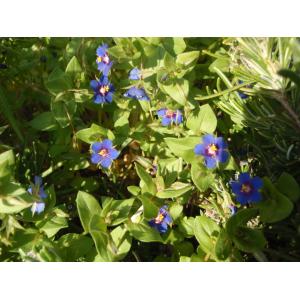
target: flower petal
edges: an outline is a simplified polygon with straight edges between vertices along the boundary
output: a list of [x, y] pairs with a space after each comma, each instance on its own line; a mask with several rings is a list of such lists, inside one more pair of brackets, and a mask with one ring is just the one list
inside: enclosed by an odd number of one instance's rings
[[194, 153], [197, 155], [204, 155], [205, 153], [205, 148], [204, 144], [199, 144], [197, 145], [196, 145], [194, 149]]
[[218, 161], [222, 163], [226, 163], [229, 157], [229, 153], [226, 151], [222, 151], [222, 150], [218, 152], [217, 157]]
[[106, 101], [110, 103], [112, 102], [113, 98], [113, 93], [112, 92], [108, 92], [106, 96], [105, 97]]
[[156, 112], [159, 117], [164, 117], [166, 113], [167, 109], [161, 109]]
[[245, 173], [240, 173], [239, 178], [239, 182], [242, 184], [246, 182], [249, 182], [250, 180], [250, 174], [247, 172], [243, 172]]
[[226, 149], [228, 148], [228, 144], [227, 143], [224, 139], [223, 137], [217, 137], [216, 139], [215, 137], [215, 142], [218, 147], [219, 148]]
[[112, 160], [116, 159], [119, 155], [119, 151], [115, 150], [117, 149], [112, 148], [110, 149], [109, 150], [109, 156]]
[[39, 192], [39, 197], [42, 199], [48, 198], [46, 197], [48, 196], [44, 190], [44, 188], [42, 187], [40, 187]]
[[206, 156], [205, 159], [205, 163], [208, 169], [209, 168], [214, 168], [216, 165], [216, 160], [215, 158]]
[[34, 182], [36, 186], [38, 186], [42, 185], [42, 177], [40, 176], [35, 176], [34, 178]]
[[237, 194], [236, 197], [237, 202], [238, 202], [243, 205], [246, 205], [248, 203], [249, 197], [245, 195], [240, 193], [241, 194]]
[[98, 153], [103, 147], [102, 143], [100, 142], [95, 142], [94, 144], [93, 142], [91, 149], [92, 147], [93, 152]]
[[100, 162], [102, 158], [98, 153], [93, 153], [91, 156], [91, 161], [93, 164], [97, 164], [100, 163]]
[[240, 193], [241, 187], [241, 183], [240, 183], [236, 181], [233, 181], [229, 183], [233, 192], [233, 193], [237, 194]]
[[112, 148], [113, 145], [111, 140], [107, 139], [106, 139], [102, 141], [102, 147], [108, 149]]
[[97, 48], [96, 53], [98, 56], [103, 57], [105, 55], [108, 48], [108, 45], [107, 44], [103, 44]]
[[163, 126], [167, 126], [170, 125], [171, 121], [172, 121], [171, 118], [163, 117], [161, 121], [161, 123]]
[[108, 77], [103, 75], [103, 77], [102, 75], [99, 81], [99, 84], [102, 85], [109, 85], [109, 81]]
[[257, 203], [255, 202], [259, 202], [262, 198], [261, 194], [257, 191], [253, 191], [251, 194], [251, 196], [249, 197], [251, 201], [252, 202]]
[[256, 176], [257, 177], [253, 177], [251, 181], [252, 186], [257, 190], [262, 188], [263, 184], [263, 182], [261, 178]]
[[90, 87], [95, 91], [99, 89], [99, 82], [96, 80], [91, 80], [90, 83]]
[[105, 103], [105, 96], [103, 96], [99, 94], [98, 94], [95, 99], [94, 102], [94, 103], [98, 104], [102, 104]]
[[139, 69], [137, 68], [135, 68], [131, 70], [129, 74], [129, 79], [132, 80], [139, 80], [141, 77], [141, 73]]
[[202, 139], [202, 140], [205, 145], [214, 144], [215, 142], [215, 138], [214, 136], [210, 134], [207, 134], [203, 136]]
[[112, 160], [108, 157], [104, 157], [106, 158], [102, 158], [100, 162], [100, 165], [105, 168], [109, 168], [112, 163]]

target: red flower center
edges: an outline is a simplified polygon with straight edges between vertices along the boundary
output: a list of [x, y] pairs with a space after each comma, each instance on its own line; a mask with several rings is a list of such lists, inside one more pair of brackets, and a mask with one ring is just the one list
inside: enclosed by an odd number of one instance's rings
[[109, 153], [107, 149], [104, 148], [99, 151], [99, 155], [104, 156], [104, 157], [108, 156], [108, 152]]
[[101, 86], [99, 90], [100, 93], [103, 97], [109, 90], [109, 86], [105, 85], [103, 86]]
[[207, 155], [215, 157], [213, 156], [217, 156], [216, 155], [218, 151], [218, 149], [217, 145], [213, 144], [210, 144], [206, 149]]
[[169, 118], [176, 118], [176, 114], [177, 116], [176, 112], [175, 112], [171, 110], [167, 110], [165, 114], [166, 117]]
[[239, 190], [243, 193], [248, 194], [252, 191], [252, 185], [251, 187], [250, 183], [244, 183], [243, 185], [242, 183], [241, 190]]
[[109, 64], [110, 60], [107, 54], [105, 52], [105, 55], [101, 57], [102, 56], [98, 56], [97, 58], [97, 62], [99, 63], [104, 62], [105, 64]]
[[154, 219], [156, 220], [154, 220], [156, 224], [158, 224], [162, 223], [165, 217], [164, 214], [160, 214]]

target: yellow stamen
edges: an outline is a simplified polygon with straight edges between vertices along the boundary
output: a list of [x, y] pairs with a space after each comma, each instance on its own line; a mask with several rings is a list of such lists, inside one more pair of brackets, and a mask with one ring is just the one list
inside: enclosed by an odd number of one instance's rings
[[164, 215], [163, 214], [159, 214], [155, 219], [155, 223], [157, 224], [162, 222], [164, 219]]
[[99, 90], [99, 92], [103, 95], [107, 92], [109, 91], [109, 86], [107, 85], [105, 86], [101, 86]]
[[97, 59], [98, 64], [99, 63], [102, 62], [102, 57], [98, 56]]
[[218, 147], [214, 144], [212, 144], [208, 146], [207, 151], [209, 155], [215, 156], [217, 151], [218, 151]]

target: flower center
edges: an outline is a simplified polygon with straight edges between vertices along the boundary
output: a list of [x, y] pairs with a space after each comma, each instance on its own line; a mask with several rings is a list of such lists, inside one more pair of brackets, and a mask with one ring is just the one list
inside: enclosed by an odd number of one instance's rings
[[206, 151], [207, 149], [207, 154], [211, 156], [216, 156], [217, 150], [218, 152], [218, 148], [215, 144], [211, 144], [207, 147]]
[[104, 156], [104, 157], [108, 156], [108, 150], [104, 148], [99, 151], [99, 155]]
[[101, 86], [99, 90], [100, 94], [105, 95], [109, 90], [109, 86], [107, 85], [103, 86]]
[[167, 110], [165, 116], [168, 118], [175, 118], [176, 117], [176, 113], [171, 110]]
[[155, 219], [155, 223], [158, 224], [162, 223], [165, 217], [164, 214], [159, 214]]
[[106, 64], [107, 64], [111, 61], [110, 60], [107, 54], [103, 55], [105, 56], [98, 56], [96, 60], [98, 64], [99, 63], [104, 62]]
[[251, 192], [252, 190], [252, 186], [248, 183], [244, 183], [243, 185], [242, 183], [241, 190], [239, 190], [243, 193], [247, 194]]

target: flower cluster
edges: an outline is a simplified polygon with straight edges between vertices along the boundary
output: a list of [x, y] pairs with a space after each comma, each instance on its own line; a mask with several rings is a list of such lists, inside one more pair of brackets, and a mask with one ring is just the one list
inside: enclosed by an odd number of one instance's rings
[[46, 194], [42, 185], [42, 178], [39, 176], [35, 176], [34, 179], [34, 184], [31, 185], [27, 190], [29, 193], [37, 198], [37, 201], [34, 202], [31, 208], [32, 215], [36, 214], [35, 213], [39, 214], [43, 212], [45, 208], [45, 201], [44, 203], [43, 199], [47, 198], [47, 194]]

